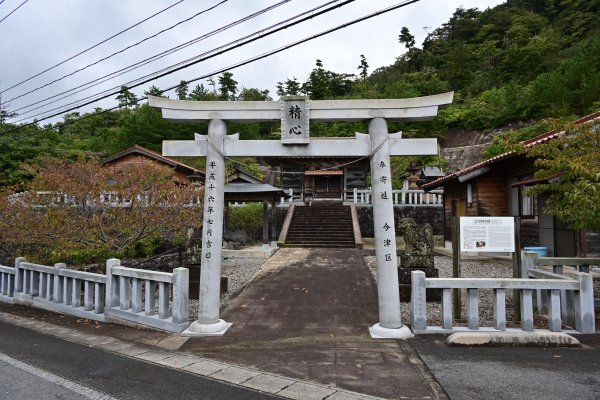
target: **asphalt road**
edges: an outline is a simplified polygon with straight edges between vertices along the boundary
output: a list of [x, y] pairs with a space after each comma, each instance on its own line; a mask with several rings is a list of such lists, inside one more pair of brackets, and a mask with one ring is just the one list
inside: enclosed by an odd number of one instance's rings
[[474, 399], [527, 399], [562, 400], [566, 399], [589, 400], [600, 400], [600, 339], [595, 335], [583, 335], [577, 338], [584, 344], [583, 348], [499, 347], [450, 347], [445, 344], [445, 337], [438, 335], [423, 335], [410, 341], [421, 358], [429, 368], [451, 399], [469, 400]]
[[170, 399], [212, 399], [251, 399], [256, 400], [279, 399], [280, 397], [265, 394], [180, 371], [167, 368], [66, 341], [0, 322], [0, 400], [51, 399], [96, 399], [101, 400], [113, 398], [122, 399]]

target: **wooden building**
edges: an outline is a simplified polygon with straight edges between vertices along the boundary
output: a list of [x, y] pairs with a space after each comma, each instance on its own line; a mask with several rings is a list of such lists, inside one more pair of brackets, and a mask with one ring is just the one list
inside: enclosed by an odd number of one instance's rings
[[[529, 196], [524, 193], [526, 188], [542, 181], [534, 179], [535, 167], [533, 159], [511, 152], [507, 152], [490, 159], [483, 161], [424, 184], [422, 188], [428, 191], [442, 187], [444, 191], [444, 239], [451, 242], [451, 222], [453, 216], [520, 216], [520, 226], [521, 246], [540, 246], [548, 248], [548, 255], [565, 257], [583, 255], [598, 255], [600, 251], [600, 234], [596, 232], [583, 232], [569, 228], [561, 221], [545, 212], [543, 207], [548, 197], [542, 196]], [[524, 146], [529, 147], [552, 140], [565, 132], [551, 131], [523, 142]], [[573, 123], [577, 124], [600, 122], [600, 113], [594, 113]]]
[[183, 183], [189, 183], [195, 180], [203, 182], [205, 176], [204, 172], [177, 161], [171, 158], [163, 156], [159, 153], [153, 151], [138, 145], [134, 146], [118, 153], [105, 159], [100, 162], [102, 166], [116, 170], [128, 164], [142, 164], [151, 163], [159, 165], [165, 165], [173, 168], [176, 174], [176, 179]]

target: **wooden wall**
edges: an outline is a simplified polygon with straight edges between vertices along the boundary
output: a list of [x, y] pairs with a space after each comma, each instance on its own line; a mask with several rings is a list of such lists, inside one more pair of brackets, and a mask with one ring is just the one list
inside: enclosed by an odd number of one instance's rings
[[[157, 160], [150, 158], [140, 154], [129, 154], [124, 156], [105, 165], [105, 168], [109, 168], [113, 171], [117, 171], [128, 165], [136, 164], [149, 165], [166, 166], [166, 164]], [[180, 182], [188, 182], [188, 176], [180, 171], [181, 170], [176, 170], [176, 180]]]

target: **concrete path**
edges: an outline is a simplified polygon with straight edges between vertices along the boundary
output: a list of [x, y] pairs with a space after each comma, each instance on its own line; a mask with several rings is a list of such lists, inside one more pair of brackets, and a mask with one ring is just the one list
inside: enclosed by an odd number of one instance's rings
[[298, 379], [315, 381], [365, 394], [391, 399], [408, 398], [421, 399], [446, 397], [443, 392], [407, 343], [394, 340], [374, 340], [369, 336], [368, 327], [378, 321], [376, 285], [359, 249], [281, 249], [267, 263], [258, 277], [239, 295], [231, 300], [221, 316], [233, 325], [224, 337], [192, 338], [181, 347], [180, 351], [229, 362], [250, 365], [264, 370]]

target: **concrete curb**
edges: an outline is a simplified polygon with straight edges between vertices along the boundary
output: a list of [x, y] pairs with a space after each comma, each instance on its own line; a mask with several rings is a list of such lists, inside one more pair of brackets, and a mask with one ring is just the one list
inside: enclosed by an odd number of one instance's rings
[[248, 389], [280, 396], [284, 398], [296, 400], [381, 400], [382, 398], [361, 394], [313, 382], [295, 379], [267, 372], [254, 368], [232, 364], [168, 350], [154, 346], [144, 345], [112, 337], [84, 332], [43, 321], [27, 318], [4, 312], [0, 312], [0, 321], [83, 345], [100, 349], [132, 358], [216, 380]]
[[521, 332], [517, 333], [473, 332], [461, 332], [450, 335], [446, 340], [446, 343], [451, 346], [492, 346], [535, 347], [581, 347], [581, 343], [575, 338], [565, 333], [555, 332]]

